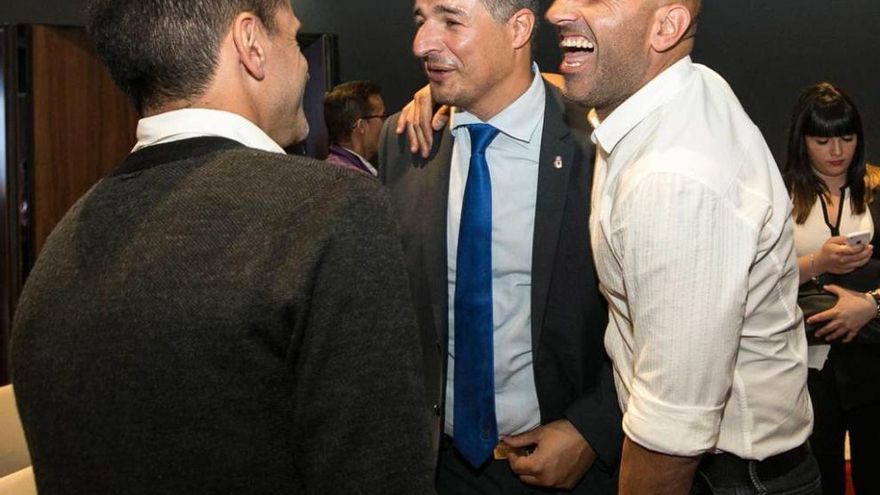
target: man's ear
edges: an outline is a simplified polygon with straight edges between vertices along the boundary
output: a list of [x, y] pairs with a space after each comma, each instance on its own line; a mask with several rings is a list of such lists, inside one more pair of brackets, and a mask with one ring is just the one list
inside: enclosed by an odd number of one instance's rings
[[513, 40], [513, 49], [519, 49], [531, 42], [536, 20], [533, 12], [529, 9], [524, 8], [516, 12], [508, 21], [508, 25], [511, 29]]
[[232, 26], [232, 37], [239, 60], [242, 65], [255, 80], [262, 80], [265, 76], [264, 70], [266, 53], [264, 44], [267, 40], [265, 28], [257, 16], [251, 12], [242, 12], [236, 16]]
[[366, 121], [362, 118], [358, 118], [353, 126], [353, 129], [355, 133], [365, 134], [366, 130]]
[[655, 21], [650, 40], [651, 46], [657, 52], [665, 52], [677, 46], [688, 31], [692, 21], [692, 17], [690, 9], [685, 5], [678, 3], [673, 3], [660, 7], [655, 14]]

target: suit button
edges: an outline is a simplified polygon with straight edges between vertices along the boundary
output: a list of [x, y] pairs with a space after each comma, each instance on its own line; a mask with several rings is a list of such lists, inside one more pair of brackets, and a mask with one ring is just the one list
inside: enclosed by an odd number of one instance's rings
[[436, 416], [440, 416], [440, 408], [439, 404], [434, 403], [433, 408], [434, 413]]

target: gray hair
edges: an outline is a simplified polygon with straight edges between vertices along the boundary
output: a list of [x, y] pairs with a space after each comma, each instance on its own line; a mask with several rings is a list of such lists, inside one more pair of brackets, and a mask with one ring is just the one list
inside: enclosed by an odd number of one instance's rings
[[501, 22], [505, 22], [511, 18], [513, 14], [522, 9], [528, 9], [532, 11], [537, 19], [539, 16], [539, 12], [540, 8], [538, 0], [481, 0], [485, 7], [496, 21]]

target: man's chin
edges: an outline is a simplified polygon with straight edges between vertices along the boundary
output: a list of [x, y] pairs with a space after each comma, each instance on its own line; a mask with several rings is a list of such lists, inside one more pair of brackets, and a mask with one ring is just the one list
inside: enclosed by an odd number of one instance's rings
[[430, 82], [431, 96], [435, 104], [444, 105], [456, 105], [457, 95], [448, 85], [443, 85], [438, 83]]
[[564, 86], [562, 90], [565, 97], [570, 100], [578, 103], [585, 104], [590, 100], [590, 95], [591, 91], [587, 78], [579, 74], [564, 74]]

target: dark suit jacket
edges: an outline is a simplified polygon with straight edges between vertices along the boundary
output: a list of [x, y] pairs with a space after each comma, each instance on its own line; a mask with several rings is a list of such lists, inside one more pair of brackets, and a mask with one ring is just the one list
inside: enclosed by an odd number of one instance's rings
[[[610, 368], [603, 342], [608, 313], [598, 290], [589, 242], [588, 219], [594, 150], [587, 137], [585, 109], [565, 102], [557, 90], [548, 84], [539, 170], [532, 267], [532, 332], [534, 372], [542, 424], [567, 417], [600, 456], [575, 493], [616, 493], [614, 476], [622, 442], [621, 419]], [[428, 399], [436, 415], [435, 441], [440, 431], [445, 386], [448, 320], [447, 251], [446, 231], [448, 190], [453, 137], [447, 128], [434, 135], [434, 147], [427, 161], [411, 154], [405, 137], [394, 134], [398, 114], [387, 122], [380, 142], [379, 179], [389, 187], [401, 228], [404, 251], [423, 340]]]

